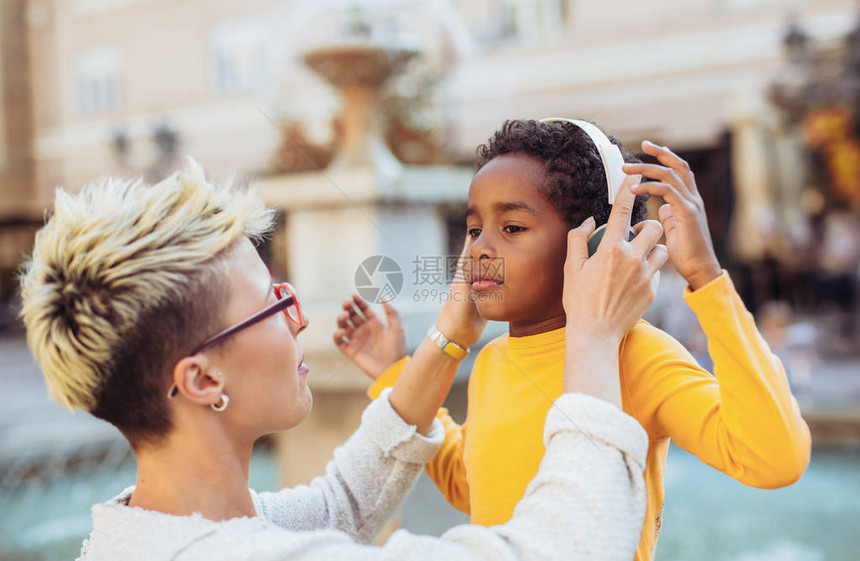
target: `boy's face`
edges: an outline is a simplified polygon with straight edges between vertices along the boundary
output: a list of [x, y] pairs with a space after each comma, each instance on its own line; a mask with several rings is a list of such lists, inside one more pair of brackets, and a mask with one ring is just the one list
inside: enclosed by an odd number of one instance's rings
[[543, 166], [536, 158], [520, 153], [510, 153], [493, 158], [474, 177], [470, 187], [466, 224], [471, 241], [470, 258], [465, 273], [475, 295], [479, 312], [487, 319], [510, 322], [510, 334], [516, 336], [533, 334], [564, 326], [565, 320], [562, 304], [563, 269], [566, 253], [568, 227], [558, 212], [539, 191], [545, 177]]

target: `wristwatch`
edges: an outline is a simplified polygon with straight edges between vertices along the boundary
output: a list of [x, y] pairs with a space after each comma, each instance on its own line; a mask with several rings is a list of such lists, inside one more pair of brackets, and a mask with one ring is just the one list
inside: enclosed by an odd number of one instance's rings
[[464, 348], [448, 339], [435, 325], [432, 325], [427, 332], [427, 337], [432, 341], [444, 352], [456, 360], [460, 361], [466, 357], [470, 352], [469, 348]]

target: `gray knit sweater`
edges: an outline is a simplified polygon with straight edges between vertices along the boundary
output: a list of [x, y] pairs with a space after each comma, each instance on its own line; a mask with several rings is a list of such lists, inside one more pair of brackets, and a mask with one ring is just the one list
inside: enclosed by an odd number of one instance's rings
[[177, 516], [126, 506], [134, 488], [127, 489], [116, 498], [93, 507], [93, 531], [79, 558], [84, 561], [239, 560], [402, 560], [613, 559], [628, 561], [633, 558], [646, 505], [642, 474], [647, 445], [647, 435], [635, 420], [606, 402], [583, 395], [567, 394], [558, 398], [548, 414], [544, 432], [546, 453], [538, 472], [508, 524], [488, 528], [468, 525], [453, 527], [440, 538], [414, 535], [400, 529], [380, 548], [367, 545], [411, 488], [424, 463], [432, 457], [445, 436], [438, 420], [426, 438], [405, 423], [389, 405], [387, 390], [363, 412], [361, 428], [336, 452], [324, 475], [313, 480], [309, 486], [252, 495], [258, 516], [215, 522], [198, 515]]

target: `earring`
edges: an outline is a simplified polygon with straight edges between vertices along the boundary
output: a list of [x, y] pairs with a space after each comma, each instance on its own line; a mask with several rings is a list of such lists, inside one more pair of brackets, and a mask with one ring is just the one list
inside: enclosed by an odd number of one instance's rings
[[227, 407], [229, 403], [229, 397], [225, 394], [221, 394], [219, 402], [211, 404], [210, 407], [215, 411], [220, 412], [224, 411]]

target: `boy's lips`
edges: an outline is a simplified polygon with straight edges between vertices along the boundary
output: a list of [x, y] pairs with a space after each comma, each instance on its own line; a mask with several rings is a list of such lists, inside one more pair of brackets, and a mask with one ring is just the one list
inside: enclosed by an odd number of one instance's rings
[[494, 279], [486, 278], [479, 278], [471, 283], [472, 289], [477, 291], [484, 290], [489, 290], [503, 284], [502, 282]]

